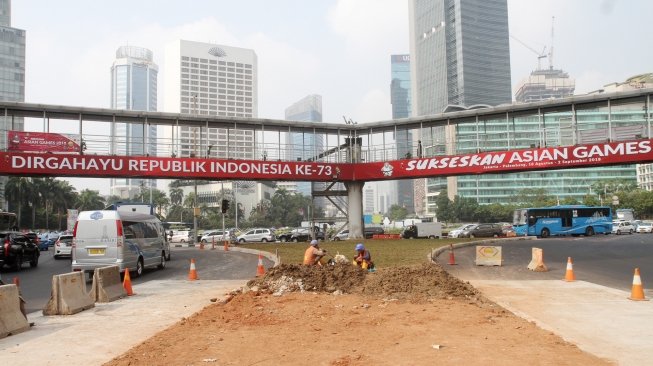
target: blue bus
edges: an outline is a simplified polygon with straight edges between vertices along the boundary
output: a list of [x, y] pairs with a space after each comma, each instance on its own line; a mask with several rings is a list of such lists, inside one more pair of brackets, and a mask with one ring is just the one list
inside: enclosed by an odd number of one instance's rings
[[596, 207], [581, 205], [560, 205], [550, 207], [517, 209], [514, 211], [513, 224], [516, 234], [523, 236], [538, 236], [544, 238], [554, 235], [582, 235], [591, 236], [595, 234], [609, 234], [612, 230], [612, 213], [611, 208], [606, 206]]

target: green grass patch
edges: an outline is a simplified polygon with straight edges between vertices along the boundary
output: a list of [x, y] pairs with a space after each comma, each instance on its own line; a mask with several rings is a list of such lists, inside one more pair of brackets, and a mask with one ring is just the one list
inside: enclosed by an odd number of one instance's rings
[[[419, 264], [425, 262], [429, 253], [434, 249], [452, 244], [469, 241], [471, 239], [457, 238], [450, 239], [418, 239], [408, 240], [404, 239], [390, 240], [389, 239], [333, 241], [321, 242], [319, 247], [328, 250], [327, 259], [329, 255], [344, 254], [350, 262], [355, 255], [354, 246], [361, 241], [371, 253], [374, 262], [377, 268]], [[295, 264], [302, 263], [304, 252], [310, 243], [282, 243], [255, 243], [239, 244], [237, 246], [276, 253], [280, 256], [282, 264]]]

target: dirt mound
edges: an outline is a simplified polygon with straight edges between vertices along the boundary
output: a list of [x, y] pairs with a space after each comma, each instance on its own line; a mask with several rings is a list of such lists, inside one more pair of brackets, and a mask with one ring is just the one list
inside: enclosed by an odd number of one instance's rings
[[390, 296], [394, 298], [411, 299], [428, 298], [451, 299], [455, 298], [478, 299], [481, 295], [474, 287], [452, 276], [438, 264], [430, 264], [426, 263], [418, 266], [405, 266], [381, 269], [377, 272], [367, 276], [362, 286], [356, 289], [359, 293], [376, 296]]
[[248, 283], [249, 288], [256, 286], [262, 290], [268, 290], [274, 293], [279, 294], [284, 292], [305, 291], [330, 292], [339, 291], [343, 293], [351, 292], [352, 288], [364, 281], [367, 272], [358, 267], [348, 264], [338, 264], [326, 266], [308, 266], [296, 264], [284, 264], [270, 269], [263, 278], [253, 280]]
[[477, 290], [447, 273], [439, 264], [425, 264], [415, 266], [405, 266], [382, 269], [371, 273], [349, 264], [337, 264], [333, 266], [309, 266], [294, 264], [284, 264], [269, 270], [264, 277], [250, 281], [248, 287], [280, 295], [286, 292], [298, 292], [309, 291], [324, 292], [357, 293], [374, 296], [414, 300], [439, 298], [444, 299], [460, 298], [478, 300], [480, 296]]

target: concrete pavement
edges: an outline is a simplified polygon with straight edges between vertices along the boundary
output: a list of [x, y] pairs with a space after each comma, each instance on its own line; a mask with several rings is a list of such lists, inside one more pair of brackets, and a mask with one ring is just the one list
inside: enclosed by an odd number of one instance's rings
[[29, 321], [36, 324], [28, 331], [0, 339], [0, 358], [3, 365], [57, 365], [78, 366], [100, 365], [124, 353], [131, 348], [180, 320], [211, 304], [210, 298], [222, 299], [229, 291], [245, 286], [247, 280], [206, 280], [191, 281], [164, 280], [148, 282], [133, 286], [135, 295], [109, 303], [98, 304], [93, 308], [71, 316], [42, 316], [39, 311], [28, 315]]
[[644, 365], [653, 363], [653, 301], [633, 301], [627, 299], [630, 293], [582, 281], [570, 282], [559, 280], [537, 280], [519, 281], [497, 280], [471, 280], [470, 283], [482, 292], [486, 297], [519, 316], [534, 322], [542, 328], [550, 331], [577, 345], [581, 349], [600, 357], [614, 361], [620, 365]]

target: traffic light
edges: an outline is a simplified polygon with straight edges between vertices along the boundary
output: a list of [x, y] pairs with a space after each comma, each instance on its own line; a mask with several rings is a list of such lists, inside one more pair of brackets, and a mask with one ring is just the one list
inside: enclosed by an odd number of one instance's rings
[[224, 214], [228, 211], [229, 207], [229, 200], [223, 199], [221, 203], [221, 212]]

